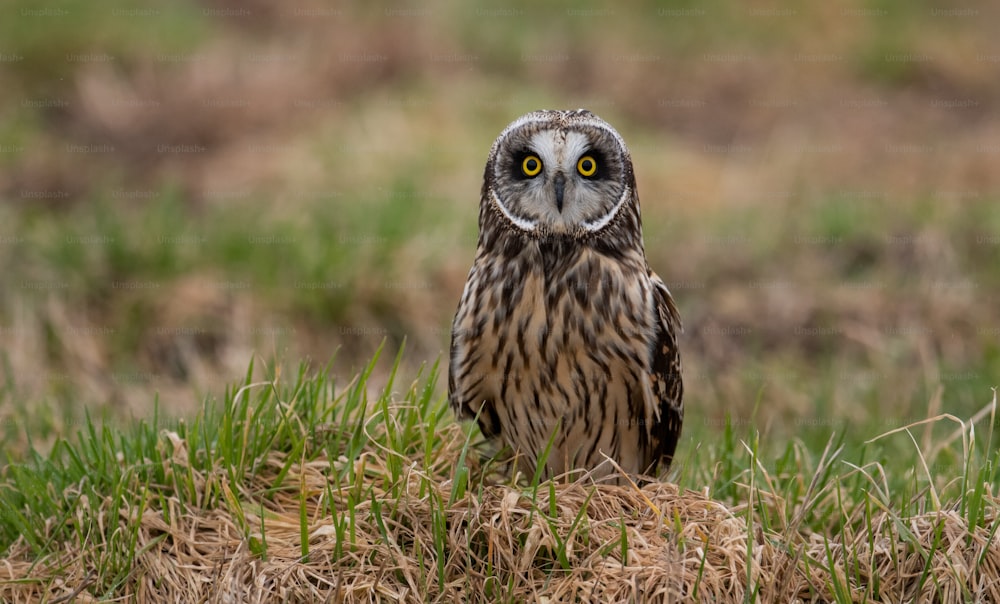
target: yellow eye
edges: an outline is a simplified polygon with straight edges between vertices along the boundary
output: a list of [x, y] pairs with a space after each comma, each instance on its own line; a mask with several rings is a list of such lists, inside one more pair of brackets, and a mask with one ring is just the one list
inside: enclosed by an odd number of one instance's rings
[[595, 175], [597, 170], [597, 164], [594, 158], [588, 155], [580, 158], [577, 165], [578, 170], [581, 175], [585, 177], [590, 177]]
[[534, 155], [529, 155], [522, 161], [522, 170], [524, 174], [529, 177], [534, 177], [541, 171], [542, 165], [540, 158]]

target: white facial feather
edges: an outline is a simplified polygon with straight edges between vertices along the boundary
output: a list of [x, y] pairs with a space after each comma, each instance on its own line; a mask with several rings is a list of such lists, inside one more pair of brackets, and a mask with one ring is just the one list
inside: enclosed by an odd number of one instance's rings
[[502, 214], [519, 228], [525, 231], [532, 232], [536, 232], [538, 225], [538, 220], [531, 220], [517, 216], [511, 213], [503, 202], [497, 195], [496, 191], [491, 191], [491, 202], [500, 210]]
[[604, 215], [594, 220], [581, 222], [584, 228], [588, 232], [596, 232], [607, 226], [616, 215], [631, 193], [630, 187], [626, 185], [623, 190], [621, 195], [616, 203], [611, 210]]

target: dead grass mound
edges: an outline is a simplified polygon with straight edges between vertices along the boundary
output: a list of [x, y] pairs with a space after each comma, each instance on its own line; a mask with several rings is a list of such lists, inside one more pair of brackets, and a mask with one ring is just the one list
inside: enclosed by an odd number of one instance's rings
[[[962, 515], [949, 509], [902, 518], [889, 509], [872, 510], [869, 520], [852, 524], [871, 530], [840, 531], [849, 541], [797, 529], [764, 530], [755, 507], [732, 508], [698, 493], [660, 482], [639, 487], [575, 483], [542, 485], [536, 491], [494, 484], [453, 498], [448, 466], [440, 466], [441, 475], [430, 476], [413, 463], [391, 484], [390, 472], [377, 455], [366, 453], [355, 460], [321, 458], [304, 464], [295, 464], [279, 479], [287, 456], [272, 452], [264, 469], [242, 486], [229, 483], [224, 472], [194, 476], [203, 501], [211, 493], [222, 493], [220, 507], [197, 507], [172, 496], [135, 497], [121, 503], [117, 516], [110, 515], [112, 499], [81, 504], [78, 514], [90, 514], [136, 538], [131, 569], [116, 585], [96, 584], [103, 549], [66, 543], [61, 551], [38, 561], [28, 558], [26, 543], [15, 543], [8, 558], [0, 562], [0, 598], [6, 602], [97, 601], [95, 594], [122, 596], [127, 600], [188, 602], [551, 601], [687, 601], [742, 602], [755, 597], [761, 602], [904, 601], [1000, 601], [1000, 546], [996, 543], [997, 505], [988, 492], [983, 521], [971, 529]], [[353, 463], [358, 476], [355, 486], [332, 489], [330, 476]], [[167, 433], [174, 447], [174, 464], [187, 460], [186, 443]], [[462, 434], [452, 425], [456, 444]]]

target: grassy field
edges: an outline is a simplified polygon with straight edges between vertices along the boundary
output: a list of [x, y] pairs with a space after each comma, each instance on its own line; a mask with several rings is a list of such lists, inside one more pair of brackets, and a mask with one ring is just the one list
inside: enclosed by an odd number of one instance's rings
[[[1000, 381], [1000, 84], [995, 77], [1000, 48], [989, 26], [996, 8], [954, 9], [921, 2], [838, 3], [825, 8], [716, 2], [547, 9], [524, 3], [488, 6], [180, 3], [166, 7], [104, 1], [12, 4], [0, 29], [0, 237], [0, 592], [4, 601], [131, 599], [449, 600], [474, 594], [484, 600], [928, 601], [1000, 601], [995, 387]], [[546, 483], [506, 476], [472, 427], [456, 425], [445, 403], [443, 363], [452, 315], [474, 253], [480, 179], [489, 145], [509, 120], [538, 107], [589, 107], [616, 126], [632, 150], [642, 203], [647, 256], [681, 307], [687, 414], [677, 459], [664, 481], [643, 488]]]

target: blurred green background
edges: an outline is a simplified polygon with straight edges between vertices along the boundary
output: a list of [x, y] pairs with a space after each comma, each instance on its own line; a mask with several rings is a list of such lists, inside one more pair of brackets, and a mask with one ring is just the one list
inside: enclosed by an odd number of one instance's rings
[[292, 366], [307, 360], [348, 380], [385, 338], [392, 350], [406, 339], [406, 367], [443, 358], [450, 322], [474, 254], [480, 180], [489, 145], [508, 122], [533, 109], [588, 107], [615, 125], [631, 148], [642, 202], [647, 257], [671, 288], [682, 313], [687, 415], [681, 459], [721, 432], [727, 413], [735, 426], [757, 426], [765, 443], [796, 436], [821, 445], [832, 431], [848, 430], [855, 443], [941, 410], [966, 418], [987, 403], [1000, 374], [1000, 46], [995, 29], [1000, 7], [897, 0], [825, 3], [708, 1], [661, 4], [411, 3], [25, 1], [0, 7], [0, 423], [5, 446], [14, 451], [74, 430], [86, 411], [112, 420], [150, 416], [155, 400], [169, 415], [183, 415], [245, 373], [251, 358]]

